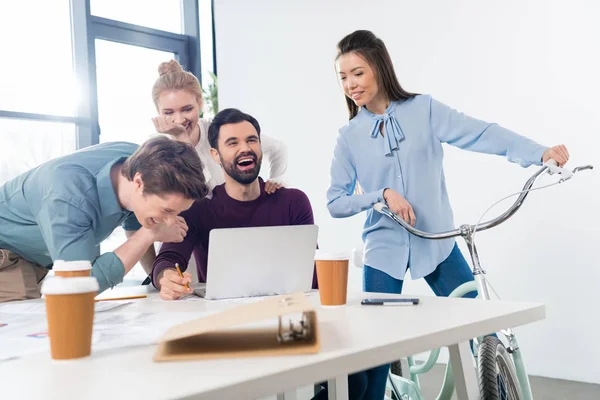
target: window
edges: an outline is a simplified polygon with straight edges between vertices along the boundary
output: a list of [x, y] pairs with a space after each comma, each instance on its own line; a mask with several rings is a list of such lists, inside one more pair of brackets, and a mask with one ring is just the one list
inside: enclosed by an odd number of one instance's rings
[[[200, 78], [202, 72], [214, 71], [214, 47], [212, 31], [212, 0], [205, 0], [31, 0], [25, 1], [2, 2], [0, 6], [2, 47], [3, 58], [0, 69], [0, 184], [50, 159], [68, 154], [80, 148], [106, 141], [129, 141], [139, 143], [156, 134], [151, 118], [157, 114], [151, 98], [151, 88], [158, 75], [157, 69], [160, 62], [175, 58], [188, 70]], [[126, 240], [122, 229], [118, 228], [101, 246], [102, 251], [112, 251]], [[200, 55], [199, 3], [202, 7], [203, 34], [207, 35]], [[138, 264], [128, 277], [142, 278], [146, 275]], [[201, 71], [200, 57], [207, 57]]]
[[[3, 58], [0, 64], [0, 148], [2, 152], [0, 159], [0, 184], [50, 159], [70, 153], [76, 149], [76, 129], [75, 120], [76, 92], [71, 45], [70, 0], [32, 0], [27, 2], [7, 2], [0, 5], [2, 48]], [[55, 118], [57, 122], [41, 120]]]
[[[151, 89], [158, 76], [158, 64], [176, 58], [186, 68], [198, 76], [200, 72], [198, 67], [200, 55], [194, 48], [198, 48], [198, 9], [195, 0], [171, 0], [163, 2], [149, 2], [138, 0], [92, 0], [91, 5], [93, 38], [95, 47], [95, 64], [89, 67], [95, 69], [99, 136], [92, 139], [101, 142], [120, 140], [141, 143], [157, 133], [151, 120], [157, 113], [151, 97]], [[113, 251], [126, 241], [125, 233], [121, 228], [117, 228], [101, 245], [101, 252]], [[139, 262], [126, 277], [130, 279], [143, 279], [146, 275]], [[133, 27], [124, 27], [122, 22], [142, 25], [147, 28]], [[182, 5], [188, 18], [182, 23]], [[96, 17], [115, 19], [116, 21], [101, 20]], [[168, 34], [155, 29], [172, 32]], [[187, 35], [180, 35], [184, 30]], [[125, 1], [128, 7], [123, 7]]]
[[0, 27], [0, 36], [2, 40], [2, 62], [0, 62], [0, 110], [4, 110], [53, 115], [73, 116], [75, 114], [76, 94], [71, 45], [71, 32], [69, 0], [30, 0], [5, 2], [0, 7], [1, 22]]
[[152, 87], [158, 76], [158, 67], [160, 63], [174, 58], [174, 54], [166, 52], [101, 40], [96, 40], [96, 59], [99, 121], [100, 125], [100, 142], [115, 141], [128, 141], [140, 144], [157, 133], [150, 118], [157, 116], [157, 112], [152, 101], [151, 92]]
[[76, 150], [76, 133], [74, 124], [0, 118], [0, 185], [8, 180], [53, 158], [68, 154]]
[[181, 5], [181, 0], [162, 0], [158, 1], [138, 0], [91, 0], [91, 11], [92, 15], [160, 30], [176, 33], [182, 33], [182, 27], [181, 16], [182, 12]]

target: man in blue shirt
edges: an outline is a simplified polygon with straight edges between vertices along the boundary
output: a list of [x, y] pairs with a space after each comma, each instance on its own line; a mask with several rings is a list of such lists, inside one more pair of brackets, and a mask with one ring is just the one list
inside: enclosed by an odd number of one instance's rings
[[[117, 142], [96, 145], [47, 162], [0, 186], [0, 302], [40, 297], [39, 284], [55, 260], [89, 260], [92, 264], [92, 275], [98, 279], [101, 291], [120, 283], [125, 275], [142, 257], [154, 242], [181, 242], [188, 230], [185, 220], [177, 215], [190, 207], [195, 199], [202, 199], [208, 191], [202, 171], [202, 163], [194, 149], [189, 145], [162, 137], [156, 137], [139, 146], [131, 143]], [[97, 247], [120, 224], [127, 231], [135, 231], [124, 244], [115, 250], [98, 256]]]

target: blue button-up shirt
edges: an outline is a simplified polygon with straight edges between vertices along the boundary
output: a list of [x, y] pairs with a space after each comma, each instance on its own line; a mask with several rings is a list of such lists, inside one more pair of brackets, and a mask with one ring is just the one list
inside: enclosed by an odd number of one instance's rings
[[[504, 156], [510, 161], [525, 167], [534, 164], [541, 165], [541, 160], [545, 147], [500, 126], [469, 117], [425, 95], [420, 95], [406, 101], [392, 102], [383, 115], [373, 114], [363, 107], [349, 123], [340, 129], [331, 166], [331, 184], [327, 193], [328, 207], [331, 215], [336, 218], [348, 217], [364, 211], [368, 211], [363, 233], [365, 245], [365, 264], [382, 271], [397, 279], [403, 279], [409, 266], [414, 279], [428, 275], [444, 260], [448, 257], [454, 245], [454, 239], [438, 240], [427, 240], [413, 236], [390, 219], [374, 211], [372, 207], [375, 203], [383, 201], [383, 191], [388, 187], [402, 195], [411, 205], [416, 216], [416, 228], [424, 231], [439, 232], [454, 229], [453, 213], [448, 198], [443, 168], [443, 155], [442, 142], [467, 150]], [[354, 194], [357, 181], [365, 194]], [[383, 136], [378, 127], [383, 123]]]
[[124, 274], [124, 266], [120, 259], [112, 252], [97, 256], [97, 247], [120, 223], [127, 230], [138, 230], [140, 225], [132, 212], [121, 208], [113, 187], [110, 174], [111, 167], [134, 153], [138, 146], [132, 143], [115, 142], [92, 146], [69, 155], [54, 159], [18, 176], [0, 187], [0, 247], [18, 254], [27, 260], [48, 268], [52, 266], [54, 260], [89, 260], [93, 265], [92, 274], [99, 280], [100, 292], [122, 281]]

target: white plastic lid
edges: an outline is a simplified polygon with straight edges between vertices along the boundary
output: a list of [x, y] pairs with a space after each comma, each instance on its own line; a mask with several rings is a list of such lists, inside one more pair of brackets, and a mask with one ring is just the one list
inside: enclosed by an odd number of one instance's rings
[[320, 250], [316, 250], [315, 256], [315, 260], [331, 260], [335, 261], [340, 260], [350, 260], [351, 256], [350, 251], [332, 251]]
[[91, 262], [87, 260], [73, 261], [56, 260], [53, 264], [53, 271], [72, 271], [91, 270], [92, 268]]
[[81, 277], [65, 278], [56, 276], [52, 276], [44, 279], [41, 289], [41, 293], [45, 295], [54, 295], [75, 294], [95, 292], [99, 291], [99, 285], [95, 277]]

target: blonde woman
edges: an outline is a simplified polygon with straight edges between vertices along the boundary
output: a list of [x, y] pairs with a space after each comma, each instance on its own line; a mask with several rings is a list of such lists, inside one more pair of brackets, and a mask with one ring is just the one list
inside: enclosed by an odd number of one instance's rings
[[[225, 179], [221, 166], [214, 161], [210, 153], [210, 145], [208, 141], [208, 129], [210, 121], [199, 116], [203, 105], [202, 90], [198, 79], [192, 74], [183, 70], [182, 66], [176, 60], [160, 63], [158, 70], [159, 77], [154, 84], [152, 91], [152, 98], [159, 115], [152, 119], [157, 132], [170, 135], [174, 139], [190, 143], [195, 147], [204, 165], [204, 173], [210, 192], [215, 186], [225, 183]], [[264, 156], [268, 159], [270, 166], [269, 177], [264, 190], [269, 194], [280, 188], [283, 182], [283, 176], [287, 168], [287, 149], [283, 142], [266, 135], [261, 135], [261, 143]]]

